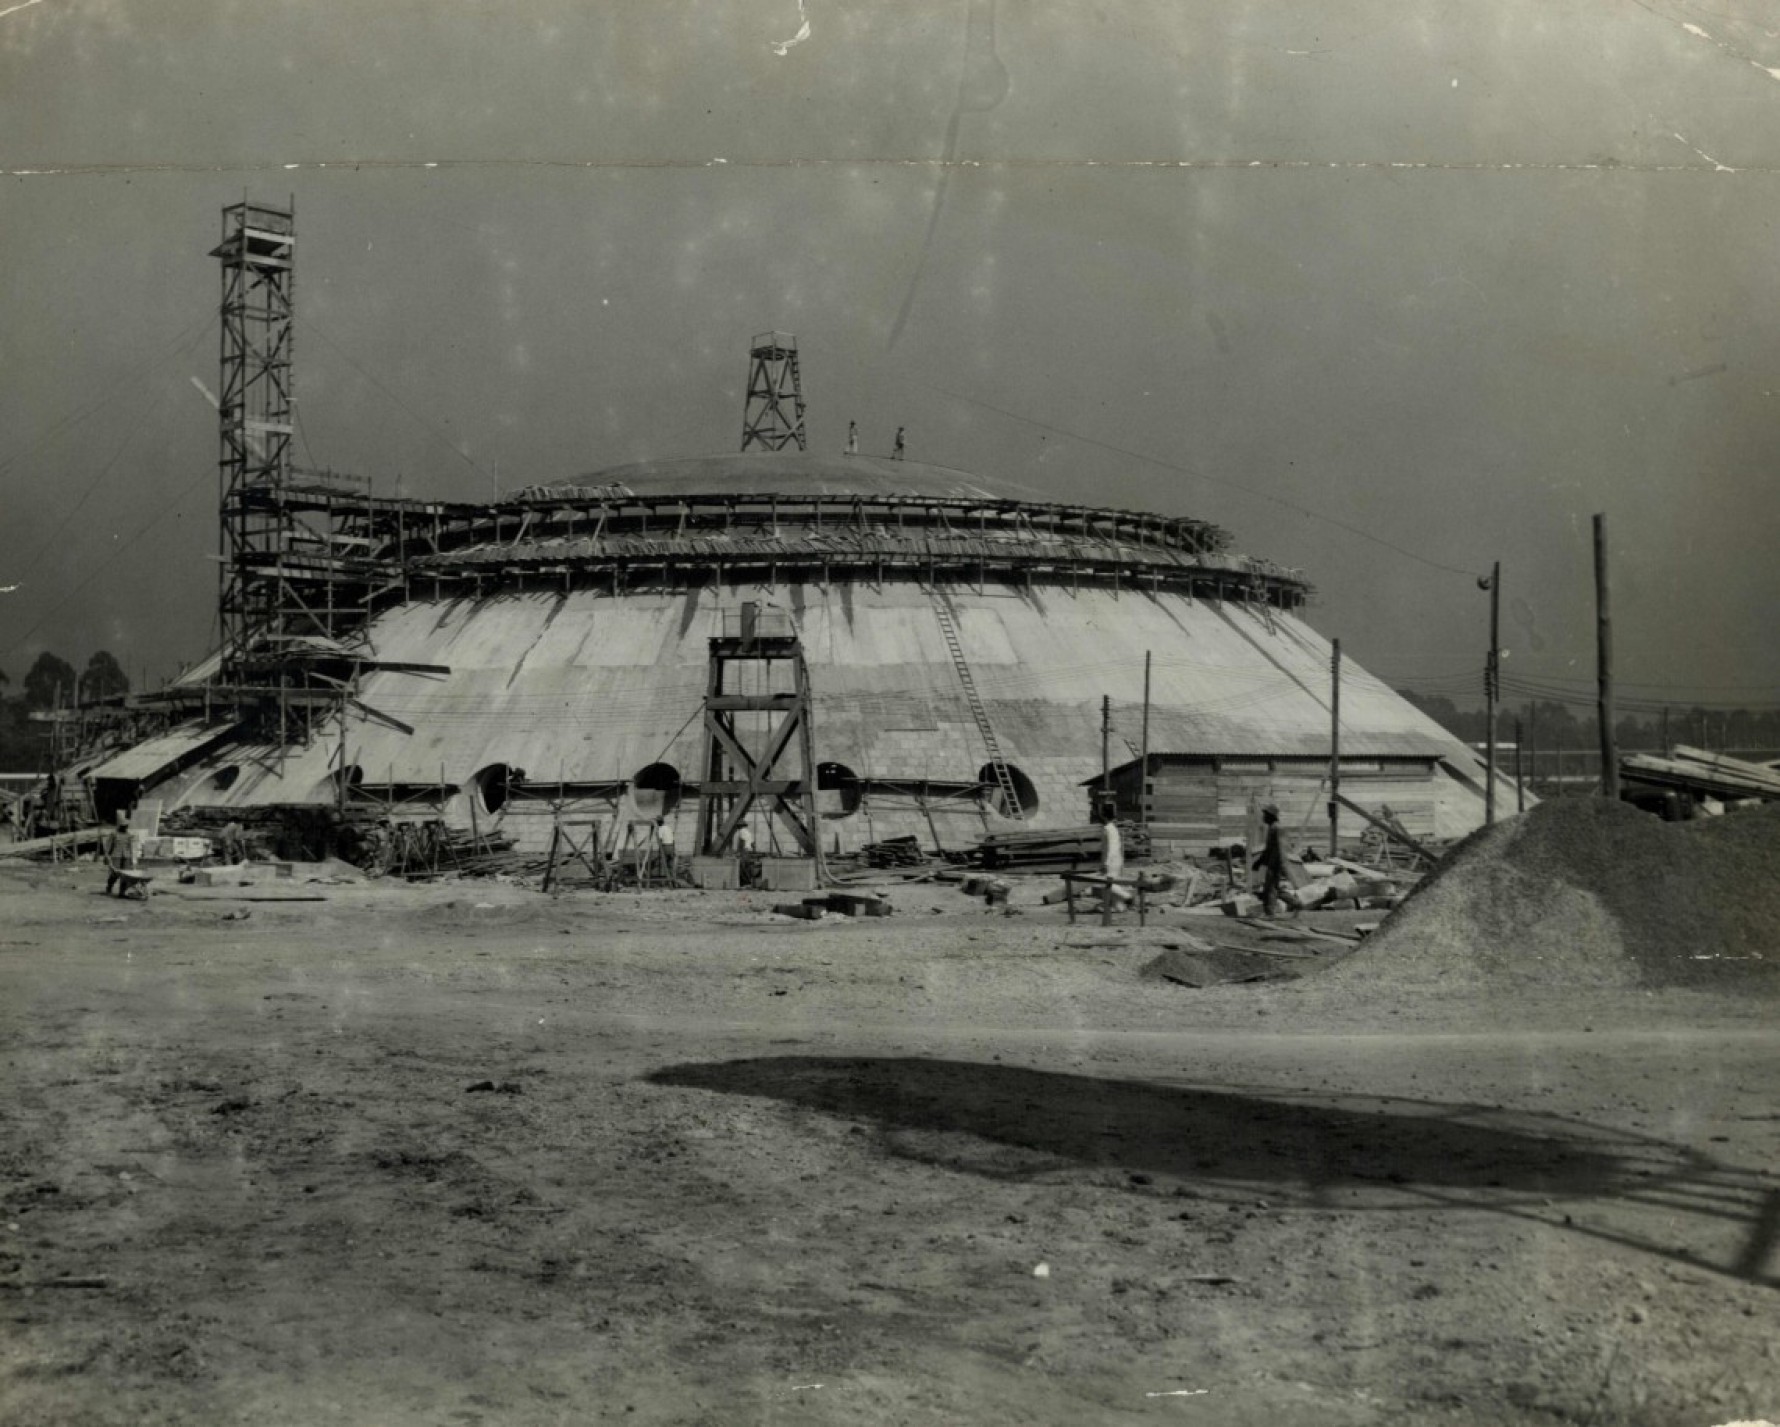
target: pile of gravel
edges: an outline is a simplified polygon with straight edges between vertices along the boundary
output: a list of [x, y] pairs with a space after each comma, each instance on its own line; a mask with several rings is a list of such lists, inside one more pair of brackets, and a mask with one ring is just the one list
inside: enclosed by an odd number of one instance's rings
[[1729, 988], [1748, 986], [1780, 991], [1780, 804], [1739, 810], [1720, 818], [1671, 824], [1623, 803], [1594, 798], [1554, 800], [1472, 835], [1330, 976], [1466, 986], [1509, 980], [1558, 985]]

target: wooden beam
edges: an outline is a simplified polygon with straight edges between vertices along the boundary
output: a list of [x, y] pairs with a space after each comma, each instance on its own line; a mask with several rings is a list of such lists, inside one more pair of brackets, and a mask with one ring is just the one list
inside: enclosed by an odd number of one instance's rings
[[1438, 861], [1437, 855], [1407, 834], [1382, 821], [1367, 810], [1344, 795], [1336, 794], [1335, 798], [1342, 805], [1355, 812], [1372, 825], [1378, 828], [1388, 837], [1407, 846], [1431, 862]]

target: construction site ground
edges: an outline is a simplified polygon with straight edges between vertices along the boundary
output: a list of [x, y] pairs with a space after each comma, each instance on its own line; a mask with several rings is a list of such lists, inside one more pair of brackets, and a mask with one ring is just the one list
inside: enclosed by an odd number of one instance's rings
[[[795, 923], [771, 914], [772, 893], [541, 894], [504, 883], [302, 882], [108, 899], [91, 863], [0, 868], [0, 1414], [5, 1423], [775, 1423], [1693, 1424], [1780, 1417], [1779, 1042], [1772, 998], [1739, 988], [1439, 987], [1390, 974], [1323, 976], [1343, 943], [1294, 941], [1176, 908], [1108, 930], [1018, 895], [1010, 916], [933, 883], [890, 886], [891, 918]], [[1288, 954], [1250, 960], [1296, 978], [1187, 987], [1151, 965], [1190, 936]], [[1339, 931], [1375, 913], [1303, 919]]]

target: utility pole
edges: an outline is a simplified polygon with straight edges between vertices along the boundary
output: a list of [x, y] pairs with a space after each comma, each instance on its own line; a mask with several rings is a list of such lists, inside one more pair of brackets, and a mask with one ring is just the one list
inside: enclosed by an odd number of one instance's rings
[[1598, 717], [1602, 766], [1601, 773], [1603, 795], [1609, 799], [1618, 800], [1620, 791], [1613, 717], [1612, 656], [1605, 514], [1597, 513], [1593, 518], [1597, 604]]
[[1518, 715], [1515, 721], [1515, 760], [1516, 806], [1517, 813], [1525, 811], [1525, 790], [1522, 753], [1523, 743], [1522, 720]]
[[1339, 638], [1332, 641], [1331, 676], [1331, 748], [1329, 778], [1331, 791], [1327, 807], [1329, 823], [1329, 857], [1338, 856], [1340, 779], [1340, 687], [1341, 647]]
[[1486, 718], [1486, 825], [1494, 824], [1495, 816], [1496, 788], [1495, 771], [1495, 716], [1499, 677], [1499, 611], [1500, 561], [1493, 563], [1491, 576], [1480, 578], [1479, 583], [1490, 594], [1489, 643], [1485, 672]]
[[1529, 749], [1529, 781], [1536, 784], [1538, 771], [1537, 716], [1537, 703], [1528, 703], [1527, 710]]
[[1147, 830], [1149, 822], [1148, 772], [1150, 699], [1151, 695], [1151, 651], [1146, 650], [1145, 659], [1144, 691], [1141, 730], [1138, 790], [1140, 824]]
[[1102, 811], [1110, 800], [1110, 773], [1109, 754], [1110, 724], [1110, 695], [1103, 695], [1102, 722], [1102, 768], [1101, 795]]
[[1669, 706], [1665, 703], [1661, 710], [1661, 739], [1663, 756], [1668, 756], [1672, 746], [1670, 741], [1669, 726]]

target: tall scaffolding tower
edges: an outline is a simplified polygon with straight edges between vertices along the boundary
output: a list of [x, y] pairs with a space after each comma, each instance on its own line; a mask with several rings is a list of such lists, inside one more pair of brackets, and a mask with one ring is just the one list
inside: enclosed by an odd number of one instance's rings
[[774, 331], [754, 336], [750, 352], [750, 373], [744, 414], [743, 453], [757, 445], [776, 452], [793, 443], [802, 451], [807, 443], [796, 340], [794, 336]]
[[267, 577], [265, 557], [288, 547], [292, 518], [279, 503], [254, 500], [255, 492], [276, 492], [288, 483], [293, 465], [294, 198], [286, 209], [244, 201], [222, 209], [222, 242], [209, 254], [219, 260], [222, 280], [219, 399], [221, 550], [219, 607], [225, 678], [239, 679], [248, 653], [277, 623], [281, 600], [276, 577]]
[[313, 682], [289, 669], [291, 658], [315, 655], [302, 640], [334, 640], [362, 625], [380, 568], [369, 558], [376, 546], [377, 520], [367, 481], [338, 473], [298, 468], [295, 463], [294, 330], [295, 231], [294, 200], [288, 208], [244, 201], [222, 209], [222, 241], [209, 255], [219, 260], [222, 278], [219, 419], [221, 560], [219, 604], [225, 684], [278, 689]]

